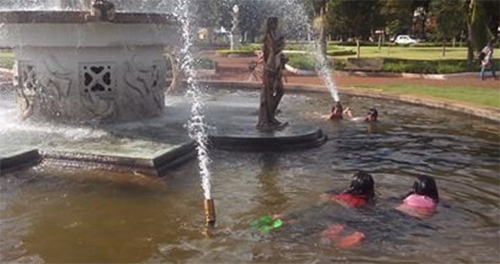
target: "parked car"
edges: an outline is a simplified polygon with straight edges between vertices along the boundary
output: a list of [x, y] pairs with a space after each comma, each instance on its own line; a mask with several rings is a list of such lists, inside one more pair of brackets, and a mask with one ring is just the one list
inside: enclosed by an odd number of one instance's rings
[[417, 42], [418, 41], [414, 39], [407, 35], [398, 35], [395, 40], [394, 42], [399, 45], [405, 45], [416, 44]]

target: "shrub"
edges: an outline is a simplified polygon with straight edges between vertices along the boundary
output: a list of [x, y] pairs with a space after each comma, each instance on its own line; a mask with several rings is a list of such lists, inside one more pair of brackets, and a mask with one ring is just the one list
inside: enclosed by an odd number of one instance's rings
[[221, 49], [217, 50], [217, 54], [224, 55], [229, 55], [233, 54], [242, 55], [251, 56], [255, 55], [255, 51], [258, 50], [262, 49], [261, 48], [259, 44], [250, 44], [246, 45], [242, 45], [240, 46], [236, 49], [231, 50], [229, 49]]
[[[467, 68], [467, 60], [409, 60], [403, 59], [385, 58], [384, 62], [383, 71], [401, 73], [412, 73], [435, 74], [441, 74], [458, 73], [472, 71], [480, 71], [480, 62], [474, 60], [472, 68]], [[496, 64], [497, 66], [500, 61], [499, 59], [495, 59]]]
[[411, 60], [395, 59], [386, 59], [384, 60], [383, 71], [401, 73], [436, 73], [437, 69], [436, 64], [432, 61]]
[[330, 49], [327, 53], [327, 55], [332, 56], [341, 56], [356, 55], [357, 53], [356, 51], [350, 50], [340, 50], [330, 51]]
[[199, 69], [208, 70], [212, 70], [216, 68], [215, 63], [210, 59], [206, 57], [199, 57], [194, 60], [194, 68]]
[[346, 59], [336, 59], [332, 61], [332, 66], [335, 71], [342, 71], [346, 67], [347, 61]]
[[308, 55], [296, 54], [292, 54], [288, 56], [289, 60], [288, 64], [293, 67], [298, 69], [305, 70], [314, 70], [318, 69], [320, 65], [318, 61], [313, 57], [315, 56]]
[[12, 68], [14, 64], [14, 56], [12, 50], [8, 49], [1, 49], [0, 52], [0, 68], [12, 69]]

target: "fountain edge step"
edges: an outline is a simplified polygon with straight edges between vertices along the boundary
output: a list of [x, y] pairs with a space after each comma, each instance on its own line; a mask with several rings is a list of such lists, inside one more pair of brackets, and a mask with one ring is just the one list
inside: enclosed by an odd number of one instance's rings
[[259, 136], [231, 135], [229, 134], [225, 135], [209, 135], [210, 146], [218, 149], [244, 151], [283, 151], [307, 149], [321, 146], [327, 141], [327, 137], [320, 128], [306, 133], [301, 133], [293, 135], [277, 136], [269, 136], [265, 135], [260, 137]]
[[4, 157], [0, 157], [0, 176], [6, 173], [16, 170], [22, 169], [28, 167], [35, 166], [41, 162], [42, 158], [37, 148], [32, 150], [26, 151], [9, 156]]
[[155, 176], [163, 176], [167, 171], [176, 167], [188, 161], [196, 156], [196, 147], [193, 141], [185, 143], [175, 148], [167, 151], [153, 158], [140, 158], [124, 157], [83, 153], [48, 150], [44, 150], [40, 152], [44, 163], [51, 165], [101, 170], [107, 170], [125, 172], [132, 172]]

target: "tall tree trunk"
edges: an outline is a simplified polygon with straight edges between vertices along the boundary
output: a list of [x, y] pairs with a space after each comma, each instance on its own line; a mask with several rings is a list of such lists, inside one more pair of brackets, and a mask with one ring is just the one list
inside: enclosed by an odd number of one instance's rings
[[321, 52], [323, 56], [326, 56], [327, 52], [327, 45], [326, 26], [326, 3], [321, 9], [320, 16], [321, 20], [320, 37]]
[[473, 42], [473, 38], [474, 32], [473, 34], [472, 19], [473, 7], [475, 3], [475, 0], [470, 0], [470, 1], [466, 7], [467, 21], [467, 69], [471, 69], [473, 65], [474, 54], [473, 49], [474, 44]]
[[443, 37], [442, 44], [442, 56], [445, 57], [446, 53], [445, 48], [446, 50], [446, 41]]

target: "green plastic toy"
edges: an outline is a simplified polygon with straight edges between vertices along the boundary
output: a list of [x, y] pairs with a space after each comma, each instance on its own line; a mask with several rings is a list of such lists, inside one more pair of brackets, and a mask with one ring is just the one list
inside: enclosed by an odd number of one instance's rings
[[271, 230], [276, 229], [282, 227], [284, 223], [281, 219], [273, 219], [272, 217], [268, 216], [263, 216], [257, 220], [252, 221], [250, 224], [251, 227], [259, 230], [263, 233], [269, 233]]

